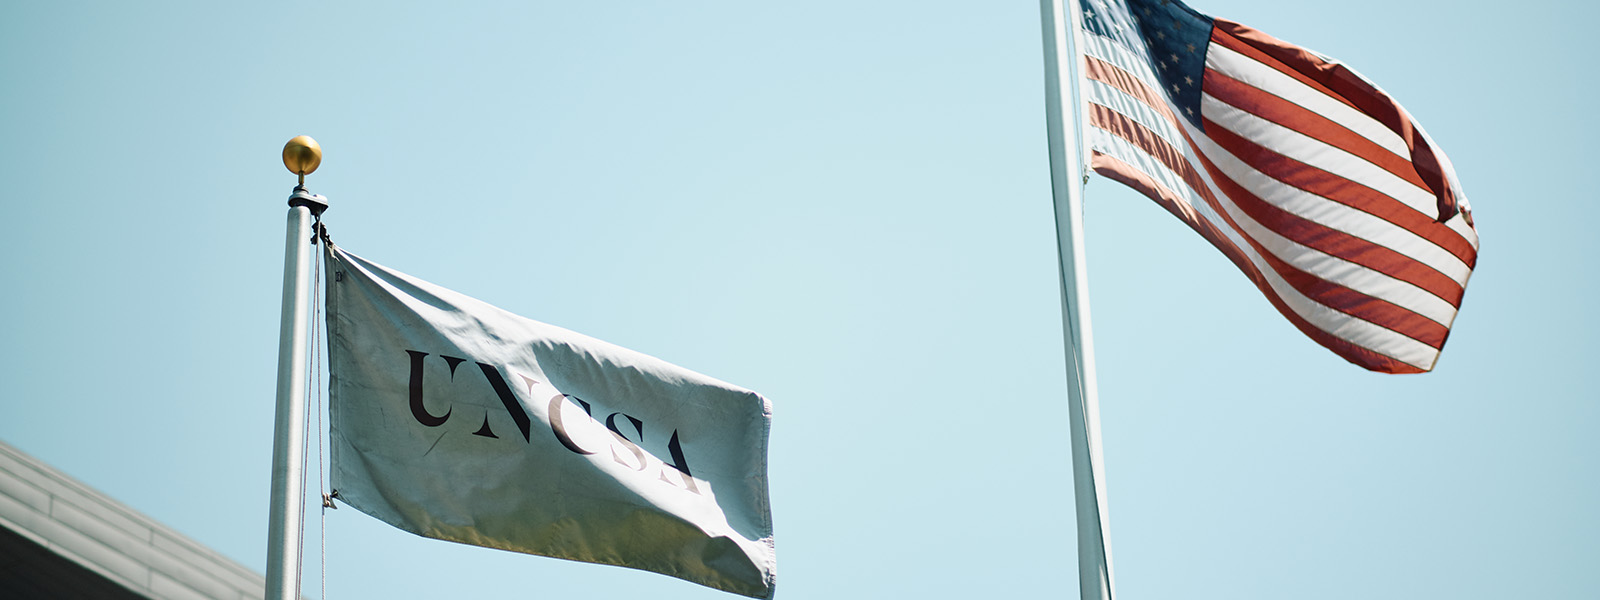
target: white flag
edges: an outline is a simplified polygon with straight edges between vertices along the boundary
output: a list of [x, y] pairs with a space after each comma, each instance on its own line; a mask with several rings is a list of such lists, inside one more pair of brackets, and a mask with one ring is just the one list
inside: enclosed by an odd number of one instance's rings
[[333, 486], [343, 502], [396, 527], [428, 537], [545, 556], [648, 570], [750, 597], [771, 598], [775, 581], [775, 555], [766, 470], [771, 404], [761, 395], [617, 346], [507, 312], [477, 300], [385, 268], [330, 246], [327, 272]]

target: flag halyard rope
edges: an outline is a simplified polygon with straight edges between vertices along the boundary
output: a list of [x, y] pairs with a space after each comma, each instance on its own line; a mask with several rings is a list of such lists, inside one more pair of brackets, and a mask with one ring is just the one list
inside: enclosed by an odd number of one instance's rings
[[[322, 260], [319, 252], [318, 258], [313, 259], [310, 350], [307, 354], [309, 370], [315, 375], [307, 384], [309, 388], [306, 395], [307, 409], [304, 419], [305, 430], [310, 430], [312, 399], [315, 398], [316, 430], [311, 430], [316, 438], [319, 496], [322, 500], [319, 521], [319, 575], [321, 586], [319, 598], [326, 599], [326, 526], [327, 508], [334, 507], [325, 486], [322, 412], [323, 408], [323, 394], [321, 364], [322, 359], [321, 348], [322, 318], [319, 313], [326, 314], [322, 302]], [[319, 214], [313, 224], [312, 245], [318, 247], [330, 241]], [[305, 519], [302, 512], [296, 551], [296, 564], [303, 564]], [[305, 489], [306, 477], [305, 461], [309, 458], [309, 452], [302, 452], [301, 479], [301, 490]], [[302, 597], [301, 580], [296, 580], [295, 598]], [[310, 446], [310, 439], [302, 437], [303, 446]], [[304, 503], [303, 497], [296, 501]]]

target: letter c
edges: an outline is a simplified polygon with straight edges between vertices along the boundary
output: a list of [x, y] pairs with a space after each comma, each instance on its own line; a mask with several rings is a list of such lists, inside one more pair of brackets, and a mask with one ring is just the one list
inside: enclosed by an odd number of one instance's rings
[[577, 445], [568, 434], [562, 420], [561, 411], [564, 399], [570, 397], [581, 405], [587, 414], [591, 409], [588, 403], [576, 397], [565, 394], [558, 394], [551, 399], [548, 406], [548, 411], [552, 431], [562, 445], [572, 452], [582, 455], [592, 455], [596, 452], [586, 450]]

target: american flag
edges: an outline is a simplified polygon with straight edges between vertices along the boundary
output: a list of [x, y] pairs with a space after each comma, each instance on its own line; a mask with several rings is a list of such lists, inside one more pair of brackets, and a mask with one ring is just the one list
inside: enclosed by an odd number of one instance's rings
[[1431, 371], [1447, 338], [1475, 263], [1479, 244], [1465, 196], [1448, 160], [1409, 115], [1385, 93], [1340, 62], [1232, 22], [1205, 16], [1173, 0], [1081, 0], [1080, 115], [1092, 170], [1148, 195], [1215, 245], [1257, 285], [1274, 307], [1306, 335], [1351, 362], [1376, 372], [1413, 373]]

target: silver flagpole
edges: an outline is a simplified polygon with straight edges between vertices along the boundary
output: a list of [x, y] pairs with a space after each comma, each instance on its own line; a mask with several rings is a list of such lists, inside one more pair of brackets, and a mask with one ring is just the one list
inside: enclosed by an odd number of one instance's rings
[[1077, 131], [1079, 105], [1074, 71], [1081, 66], [1076, 27], [1080, 21], [1078, 0], [1041, 0], [1046, 79], [1047, 121], [1052, 182], [1059, 248], [1069, 400], [1070, 428], [1075, 494], [1080, 592], [1082, 600], [1111, 600], [1114, 596], [1103, 461], [1101, 449], [1096, 382], [1090, 322], [1082, 217], [1083, 153], [1081, 136]]
[[304, 187], [304, 176], [320, 166], [321, 148], [308, 136], [297, 136], [286, 145], [283, 152], [284, 165], [299, 176], [299, 182], [289, 200], [278, 369], [265, 596], [266, 600], [290, 600], [298, 597], [300, 572], [299, 540], [304, 504], [302, 474], [305, 434], [306, 332], [310, 316], [309, 298], [313, 241], [313, 222], [328, 206], [323, 197], [309, 193]]

